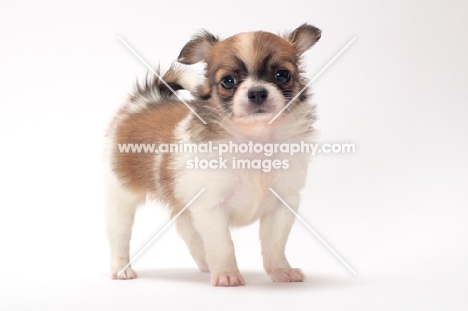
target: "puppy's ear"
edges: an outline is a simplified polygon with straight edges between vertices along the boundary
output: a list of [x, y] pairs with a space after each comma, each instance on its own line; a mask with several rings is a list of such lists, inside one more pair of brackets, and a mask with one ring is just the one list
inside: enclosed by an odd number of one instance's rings
[[179, 55], [178, 60], [181, 63], [189, 65], [194, 64], [203, 60], [211, 49], [219, 40], [216, 36], [204, 30], [200, 34], [196, 35], [184, 46]]
[[287, 36], [287, 39], [291, 42], [298, 52], [298, 55], [301, 55], [310, 48], [320, 39], [321, 35], [321, 30], [311, 25], [305, 24], [300, 26]]

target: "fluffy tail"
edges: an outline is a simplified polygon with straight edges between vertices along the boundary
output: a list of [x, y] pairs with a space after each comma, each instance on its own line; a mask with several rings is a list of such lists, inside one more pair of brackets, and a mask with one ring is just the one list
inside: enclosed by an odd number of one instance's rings
[[173, 64], [164, 74], [161, 74], [159, 68], [156, 72], [156, 75], [148, 75], [143, 83], [137, 82], [133, 93], [130, 100], [131, 104], [139, 106], [143, 104], [156, 104], [164, 99], [177, 98], [174, 93], [175, 92], [181, 90], [187, 90], [192, 94], [196, 94], [198, 88], [201, 83], [201, 80], [198, 74], [191, 70]]

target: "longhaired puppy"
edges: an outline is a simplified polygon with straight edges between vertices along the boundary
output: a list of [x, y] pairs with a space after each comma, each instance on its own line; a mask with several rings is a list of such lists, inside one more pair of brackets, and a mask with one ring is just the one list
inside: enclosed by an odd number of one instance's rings
[[[314, 115], [314, 106], [308, 101], [307, 82], [301, 64], [302, 55], [320, 39], [321, 31], [313, 26], [304, 24], [293, 31], [280, 36], [262, 31], [240, 33], [222, 40], [205, 30], [192, 38], [181, 50], [178, 61], [183, 64], [205, 63], [204, 79], [192, 79], [187, 70], [172, 66], [161, 79], [155, 78], [138, 85], [128, 100], [117, 113], [106, 134], [107, 145], [105, 158], [106, 177], [107, 231], [111, 254], [111, 276], [115, 279], [132, 279], [138, 276], [129, 264], [129, 245], [136, 208], [148, 198], [158, 200], [169, 208], [172, 217], [178, 216], [175, 220], [177, 231], [183, 239], [200, 270], [211, 274], [211, 284], [215, 286], [237, 286], [246, 284], [238, 268], [229, 228], [249, 225], [259, 219], [261, 248], [264, 269], [274, 282], [301, 282], [305, 278], [300, 269], [291, 267], [285, 255], [285, 246], [295, 217], [269, 189], [273, 189], [292, 209], [297, 210], [300, 202], [300, 191], [305, 183], [309, 154], [299, 153], [294, 155], [276, 150], [273, 154], [239, 151], [235, 146], [286, 144], [312, 141]], [[183, 143], [197, 146], [209, 143], [213, 146], [212, 152], [130, 152], [121, 149], [122, 144], [162, 146]], [[193, 97], [185, 103], [173, 93], [183, 89], [190, 91]], [[228, 145], [231, 149], [220, 155], [217, 149], [223, 144]], [[185, 209], [186, 205], [204, 188], [203, 192]]]

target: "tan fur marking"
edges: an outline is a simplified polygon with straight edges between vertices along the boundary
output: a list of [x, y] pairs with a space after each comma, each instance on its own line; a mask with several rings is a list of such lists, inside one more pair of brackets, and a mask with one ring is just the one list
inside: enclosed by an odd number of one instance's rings
[[[118, 125], [115, 132], [115, 142], [113, 170], [124, 180], [129, 188], [135, 191], [152, 195], [161, 194], [158, 198], [172, 207], [175, 207], [174, 191], [173, 186], [174, 176], [169, 166], [172, 155], [169, 153], [162, 154], [160, 167], [155, 167], [155, 153], [120, 153], [117, 144], [150, 144], [175, 143], [174, 132], [175, 125], [183, 119], [189, 112], [187, 108], [177, 101], [167, 100], [162, 103], [155, 105], [149, 105], [144, 109], [137, 113], [127, 115]], [[154, 180], [156, 176], [159, 176], [158, 181]]]

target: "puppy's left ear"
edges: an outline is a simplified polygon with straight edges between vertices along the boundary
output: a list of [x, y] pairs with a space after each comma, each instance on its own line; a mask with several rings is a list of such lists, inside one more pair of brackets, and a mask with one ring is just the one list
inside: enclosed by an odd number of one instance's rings
[[199, 34], [194, 36], [191, 41], [186, 44], [181, 51], [178, 58], [178, 62], [189, 65], [194, 64], [203, 60], [204, 60], [211, 49], [219, 40], [216, 36], [205, 30], [204, 30]]
[[298, 52], [298, 55], [302, 55], [306, 51], [312, 47], [321, 37], [321, 30], [311, 25], [303, 24], [296, 29], [288, 35], [288, 40], [291, 42]]

